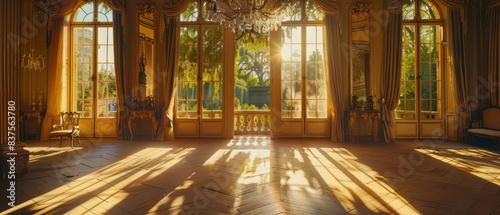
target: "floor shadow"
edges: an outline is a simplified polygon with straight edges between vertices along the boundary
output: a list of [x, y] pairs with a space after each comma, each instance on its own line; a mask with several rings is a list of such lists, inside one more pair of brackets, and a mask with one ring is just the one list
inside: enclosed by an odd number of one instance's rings
[[[382, 182], [389, 186], [384, 192], [390, 191], [391, 194], [404, 199], [408, 206], [404, 209], [412, 208], [419, 213], [428, 214], [487, 214], [500, 213], [500, 195], [498, 195], [500, 180], [493, 181], [500, 173], [497, 169], [500, 165], [499, 153], [474, 147], [459, 143], [452, 143], [439, 140], [414, 140], [410, 141], [398, 141], [398, 143], [378, 143], [374, 144], [370, 143], [354, 145], [346, 145], [346, 155], [339, 154], [340, 157], [352, 157], [356, 159], [346, 159], [355, 167], [361, 171], [371, 170], [376, 172], [375, 176]], [[330, 155], [323, 150], [322, 154], [326, 157]], [[331, 163], [337, 163], [334, 159], [330, 158]], [[398, 212], [401, 208], [393, 208]], [[379, 193], [370, 192], [375, 196]], [[355, 182], [354, 176], [350, 178]]]

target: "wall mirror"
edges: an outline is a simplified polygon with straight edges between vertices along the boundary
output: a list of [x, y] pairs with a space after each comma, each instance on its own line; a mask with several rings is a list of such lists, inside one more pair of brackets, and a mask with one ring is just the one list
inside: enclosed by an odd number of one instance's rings
[[138, 49], [139, 61], [139, 85], [141, 93], [140, 97], [144, 98], [147, 96], [153, 96], [154, 90], [154, 66], [155, 58], [154, 60], [155, 52], [154, 48], [155, 36], [155, 9], [154, 11], [155, 4], [143, 2], [138, 4], [138, 14], [139, 12], [138, 21], [138, 31], [139, 45]]
[[363, 100], [367, 102], [367, 98], [370, 94], [370, 43], [369, 20], [370, 22], [369, 13], [369, 4], [363, 0], [357, 0], [351, 6], [351, 42], [350, 59], [351, 63], [350, 68], [351, 70], [350, 75], [351, 97], [357, 96], [359, 101]]

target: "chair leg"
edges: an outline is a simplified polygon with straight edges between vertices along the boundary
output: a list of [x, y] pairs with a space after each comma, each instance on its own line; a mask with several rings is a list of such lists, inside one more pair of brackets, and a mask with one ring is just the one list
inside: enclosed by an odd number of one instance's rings
[[70, 145], [72, 149], [73, 147], [73, 136], [71, 136], [70, 139]]
[[78, 144], [81, 146], [81, 141], [80, 143], [79, 134], [77, 137]]

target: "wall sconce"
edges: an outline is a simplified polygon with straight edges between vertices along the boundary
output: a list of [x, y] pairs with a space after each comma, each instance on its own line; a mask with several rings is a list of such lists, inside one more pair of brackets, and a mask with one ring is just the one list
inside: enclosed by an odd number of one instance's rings
[[23, 53], [22, 64], [22, 68], [25, 69], [29, 70], [40, 71], [44, 69], [45, 68], [44, 59], [42, 55], [38, 55], [38, 57], [35, 56], [35, 51], [33, 48], [30, 53], [28, 55], [24, 54]]

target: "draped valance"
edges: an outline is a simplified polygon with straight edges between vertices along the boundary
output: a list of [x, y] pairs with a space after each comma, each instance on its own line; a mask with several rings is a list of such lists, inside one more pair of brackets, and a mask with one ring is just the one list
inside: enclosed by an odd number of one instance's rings
[[390, 10], [398, 10], [402, 8], [403, 6], [409, 2], [409, 0], [389, 0], [388, 4], [387, 5], [387, 9]]
[[329, 1], [319, 0], [312, 0], [313, 4], [322, 12], [326, 15], [331, 15], [338, 14], [340, 11], [340, 6], [338, 2], [338, 0]]
[[46, 0], [48, 1], [44, 4], [42, 0], [37, 3], [41, 7], [51, 16], [61, 17], [64, 16], [68, 15], [73, 11], [75, 7], [78, 3], [78, 0]]
[[125, 9], [125, 0], [104, 0], [105, 3], [109, 6], [115, 11], [119, 12], [123, 12]]
[[490, 3], [489, 7], [491, 8], [495, 7], [500, 6], [500, 0], [491, 0]]
[[[47, 2], [39, 1], [37, 4], [44, 9], [45, 12], [52, 16], [60, 17], [68, 15], [72, 13], [79, 1], [80, 0], [47, 0]], [[125, 0], [104, 0], [104, 2], [114, 10], [117, 11], [121, 12], [124, 10], [125, 6]]]
[[462, 8], [471, 0], [441, 0], [441, 2], [445, 4], [448, 7], [458, 9]]
[[161, 8], [164, 13], [169, 17], [174, 17], [179, 15], [186, 10], [189, 5], [191, 2], [192, 1], [184, 0], [166, 0], [163, 4]]

